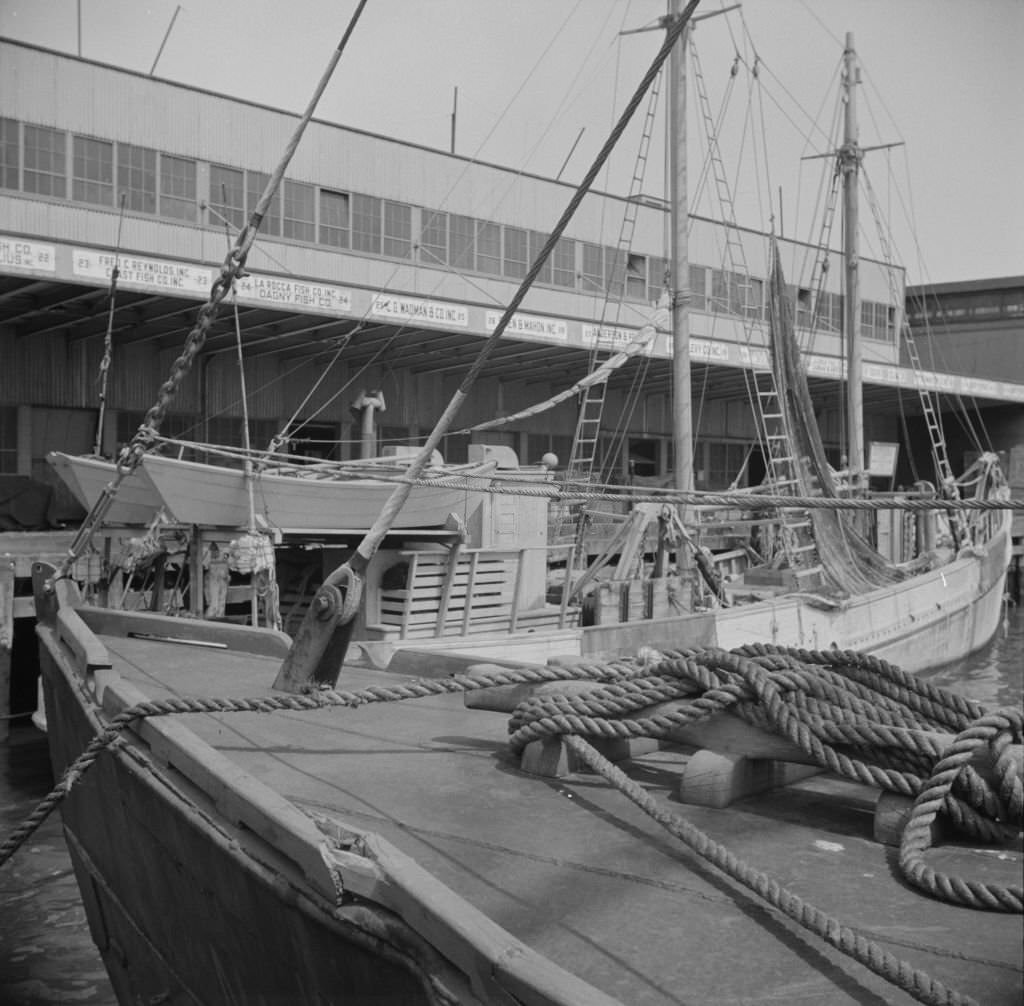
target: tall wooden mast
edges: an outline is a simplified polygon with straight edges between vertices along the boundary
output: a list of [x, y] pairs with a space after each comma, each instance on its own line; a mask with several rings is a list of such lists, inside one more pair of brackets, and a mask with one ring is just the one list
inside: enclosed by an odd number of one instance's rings
[[[693, 457], [692, 402], [689, 349], [689, 309], [690, 293], [688, 248], [688, 206], [686, 140], [686, 53], [690, 27], [683, 30], [671, 54], [669, 62], [669, 194], [671, 229], [670, 243], [672, 306], [671, 312], [673, 357], [672, 362], [674, 402], [672, 411], [674, 487], [681, 490], [693, 490]], [[681, 16], [682, 0], [672, 0], [670, 19], [674, 21]]]
[[844, 142], [838, 153], [843, 182], [845, 279], [844, 332], [846, 345], [847, 399], [846, 407], [848, 467], [853, 487], [861, 486], [864, 469], [864, 428], [862, 394], [862, 357], [860, 331], [861, 303], [859, 285], [858, 224], [858, 195], [859, 169], [863, 152], [859, 145], [856, 113], [855, 88], [859, 81], [859, 74], [853, 42], [853, 33], [847, 32], [844, 53]]

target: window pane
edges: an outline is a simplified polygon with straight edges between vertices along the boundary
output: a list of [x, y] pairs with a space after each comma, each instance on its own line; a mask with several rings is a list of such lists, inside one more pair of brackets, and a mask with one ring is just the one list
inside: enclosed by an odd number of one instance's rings
[[[270, 174], [254, 171], [246, 171], [246, 199], [247, 211], [250, 215], [255, 209], [262, 194], [270, 178]], [[281, 235], [281, 192], [280, 187], [273, 197], [260, 225], [260, 232], [266, 235]]]
[[67, 194], [66, 181], [66, 138], [64, 133], [44, 127], [26, 125], [24, 127], [24, 171], [23, 182], [25, 191], [64, 198]]
[[19, 189], [20, 148], [19, 143], [19, 123], [15, 120], [0, 117], [0, 187], [12, 189]]
[[587, 294], [601, 293], [604, 288], [604, 275], [603, 258], [604, 250], [601, 246], [583, 242], [582, 247], [582, 266], [583, 292]]
[[473, 270], [475, 266], [474, 246], [475, 240], [475, 222], [473, 218], [452, 214], [450, 218], [450, 264], [457, 269]]
[[344, 248], [349, 247], [349, 196], [345, 193], [320, 190], [320, 217], [319, 240], [321, 244]]
[[117, 171], [118, 205], [122, 193], [126, 194], [126, 205], [129, 210], [156, 214], [156, 150], [119, 143], [117, 153], [118, 166]]
[[411, 258], [412, 248], [412, 221], [411, 206], [395, 202], [385, 201], [383, 205], [384, 215], [384, 228], [382, 244], [382, 252], [386, 255], [398, 258]]
[[575, 241], [563, 237], [558, 240], [550, 258], [550, 267], [552, 274], [552, 282], [557, 286], [574, 289], [576, 284]]
[[[529, 236], [529, 254], [530, 265], [531, 267], [548, 240], [548, 235], [542, 232], [530, 231]], [[548, 284], [552, 283], [553, 276], [552, 255], [546, 261], [536, 277], [536, 282]]]
[[194, 161], [165, 154], [160, 155], [160, 215], [194, 222], [196, 218], [196, 165]]
[[631, 253], [627, 254], [625, 275], [626, 283], [626, 296], [635, 300], [646, 301], [648, 297], [647, 290], [647, 256]]
[[477, 225], [476, 248], [476, 267], [478, 271], [494, 275], [501, 275], [501, 229], [499, 224], [482, 221], [478, 221]]
[[446, 213], [437, 212], [422, 208], [421, 213], [422, 222], [420, 248], [420, 260], [427, 263], [448, 264], [448, 218]]
[[210, 165], [210, 197], [209, 204], [212, 211], [211, 224], [222, 226], [225, 222], [239, 231], [245, 224], [245, 214], [244, 173], [240, 170]]
[[381, 254], [381, 199], [353, 193], [352, 197], [352, 246], [354, 250]]
[[[706, 310], [708, 303], [706, 291], [707, 267], [691, 265], [689, 269], [689, 278], [691, 293], [691, 299], [690, 306], [698, 310]], [[663, 274], [668, 266], [667, 260], [659, 260], [663, 265]], [[671, 278], [666, 281], [666, 285], [671, 286]]]
[[283, 184], [283, 237], [310, 242], [315, 241], [314, 198], [315, 191], [313, 186], [284, 179]]
[[506, 277], [521, 279], [525, 276], [528, 264], [528, 233], [522, 229], [507, 226], [503, 228], [504, 251], [504, 259], [503, 272]]
[[73, 179], [72, 196], [73, 200], [109, 206], [113, 204], [113, 143], [80, 136], [74, 136], [73, 141]]

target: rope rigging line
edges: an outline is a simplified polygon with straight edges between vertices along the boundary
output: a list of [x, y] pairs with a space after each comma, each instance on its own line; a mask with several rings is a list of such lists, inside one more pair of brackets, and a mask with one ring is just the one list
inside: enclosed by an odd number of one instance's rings
[[106, 516], [124, 479], [137, 469], [164, 417], [174, 396], [204, 344], [210, 329], [216, 320], [222, 302], [242, 274], [260, 226], [305, 131], [368, 1], [360, 1], [319, 80], [312, 96], [300, 118], [246, 225], [238, 235], [233, 246], [224, 259], [206, 302], [199, 309], [196, 320], [186, 339], [184, 348], [172, 365], [170, 376], [159, 388], [157, 400], [147, 412], [139, 429], [119, 455], [114, 478], [104, 489], [81, 524], [61, 565], [60, 576], [68, 575], [76, 560], [90, 543], [95, 530]]
[[122, 192], [121, 197], [113, 265], [110, 278], [108, 317], [103, 346], [103, 353], [99, 367], [99, 409], [93, 453], [96, 457], [102, 456], [103, 432], [109, 370], [112, 362], [113, 340], [113, 327], [115, 318], [117, 285], [119, 275], [121, 239], [127, 196], [127, 192]]
[[[596, 684], [594, 692], [538, 694], [518, 704], [509, 722], [509, 747], [516, 753], [533, 741], [559, 736], [571, 752], [697, 854], [794, 921], [919, 1001], [936, 1006], [965, 1006], [974, 1001], [943, 985], [785, 888], [678, 815], [664, 808], [641, 786], [596, 751], [586, 738], [663, 737], [674, 727], [699, 721], [727, 710], [758, 727], [779, 732], [835, 774], [916, 798], [901, 840], [900, 865], [907, 880], [931, 896], [977, 909], [1020, 913], [1024, 908], [1021, 886], [1000, 886], [940, 874], [924, 862], [933, 820], [941, 811], [971, 837], [997, 842], [1019, 832], [1024, 816], [1024, 786], [1008, 745], [1021, 743], [1024, 718], [1018, 709], [985, 710], [980, 704], [932, 685], [877, 658], [851, 651], [815, 651], [755, 644], [729, 651], [704, 647], [641, 658], [534, 668], [497, 669], [440, 679], [413, 679], [391, 686], [348, 691], [329, 689], [237, 699], [175, 697], [139, 703], [112, 717], [23, 824], [0, 845], [1, 867], [65, 798], [102, 753], [138, 720], [177, 714], [321, 710], [469, 692], [509, 684], [586, 681]], [[993, 766], [994, 786], [967, 764], [981, 748], [988, 748]]]

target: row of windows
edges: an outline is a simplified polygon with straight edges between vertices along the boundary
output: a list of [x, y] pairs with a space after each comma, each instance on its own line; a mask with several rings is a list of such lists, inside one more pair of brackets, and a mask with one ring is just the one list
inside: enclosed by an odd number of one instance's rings
[[[192, 160], [137, 145], [104, 140], [0, 118], [0, 187], [113, 208], [123, 204], [130, 211], [239, 230], [256, 208], [269, 179], [266, 173]], [[364, 194], [335, 190], [285, 178], [264, 212], [260, 231], [269, 236], [520, 281], [549, 237], [545, 233], [457, 214], [432, 210]], [[667, 260], [564, 237], [559, 239], [536, 279], [539, 284], [590, 294], [650, 303], [658, 300], [666, 286]], [[761, 320], [764, 316], [764, 281], [733, 272], [696, 265], [690, 267], [691, 306], [697, 310]], [[843, 298], [825, 292], [815, 309], [808, 290], [792, 288], [798, 327], [840, 331]], [[862, 330], [865, 337], [893, 341], [893, 311], [884, 304], [862, 304]], [[208, 200], [199, 198], [200, 181], [208, 179]], [[210, 213], [203, 221], [198, 210], [204, 201]]]
[[912, 323], [922, 323], [926, 321], [955, 321], [967, 318], [989, 319], [1018, 318], [1024, 315], [1024, 289], [1011, 289], [1002, 291], [984, 290], [943, 294], [931, 294], [924, 297], [914, 297], [908, 306], [908, 320]]

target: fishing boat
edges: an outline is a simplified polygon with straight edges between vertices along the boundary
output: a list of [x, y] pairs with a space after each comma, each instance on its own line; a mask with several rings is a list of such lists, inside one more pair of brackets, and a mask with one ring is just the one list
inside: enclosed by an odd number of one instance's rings
[[[45, 458], [87, 512], [93, 507], [115, 475], [117, 465], [107, 459], [92, 455], [75, 455], [54, 451]], [[107, 514], [106, 520], [110, 525], [144, 526], [154, 519], [161, 506], [160, 496], [144, 471], [136, 470], [120, 489]]]
[[[1021, 722], [1019, 711], [987, 712], [879, 659], [894, 652], [919, 667], [927, 638], [944, 638], [944, 658], [978, 647], [994, 630], [1006, 561], [1008, 517], [996, 468], [981, 466], [978, 499], [905, 500], [903, 506], [965, 514], [948, 555], [937, 545], [920, 569], [878, 573], [846, 595], [801, 584], [748, 603], [668, 612], [670, 576], [661, 575], [661, 601], [632, 619], [622, 580], [605, 589], [618, 616], [583, 625], [565, 583], [558, 602], [522, 608], [502, 577], [521, 579], [526, 561], [476, 587], [486, 555], [455, 541], [427, 575], [421, 547], [391, 555], [380, 570], [381, 548], [465, 393], [461, 388], [356, 549], [320, 585], [294, 638], [273, 630], [85, 605], [67, 573], [39, 563], [33, 573], [49, 738], [59, 785], [46, 809], [59, 804], [89, 923], [120, 1001], [260, 1002], [626, 1004], [779, 1000], [817, 1003], [1015, 1001], [1020, 989], [1019, 853], [1012, 846], [1020, 806]], [[390, 590], [402, 606], [391, 617], [405, 646], [384, 666], [349, 659], [359, 627], [371, 628], [370, 597]], [[830, 537], [840, 537], [838, 513], [863, 506], [822, 486], [818, 495], [759, 498], [812, 514], [822, 585], [828, 577]], [[555, 608], [557, 630], [572, 622], [576, 650], [544, 663], [510, 659], [510, 638], [550, 636], [550, 625], [530, 626], [525, 614]], [[666, 21], [666, 40], [626, 114], [676, 46], [696, 2]], [[952, 810], [975, 842], [935, 848], [937, 808]], [[652, 520], [676, 527], [658, 500], [628, 527], [635, 544]], [[412, 616], [421, 578], [429, 576], [436, 605], [426, 622]], [[221, 296], [255, 235], [247, 231], [226, 262]], [[972, 759], [974, 792], [951, 791], [952, 778]], [[493, 347], [526, 291], [523, 286], [487, 343]], [[144, 452], [129, 450], [122, 468], [145, 467]], [[494, 621], [477, 609], [481, 593], [491, 593]], [[996, 856], [975, 850], [982, 837], [998, 843]], [[415, 624], [430, 637], [410, 649]], [[887, 842], [899, 845], [900, 880]]]

